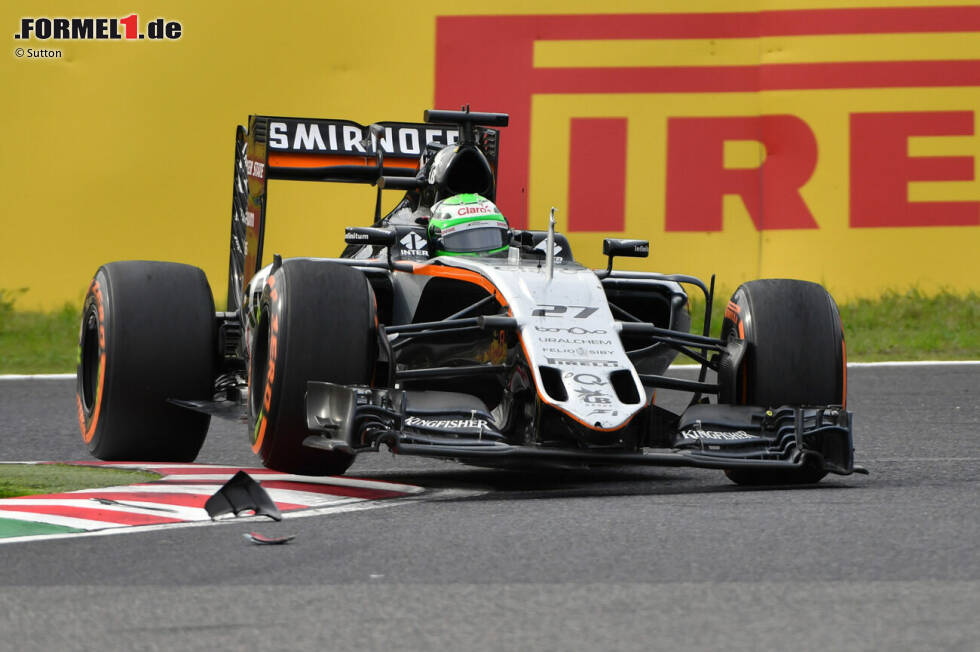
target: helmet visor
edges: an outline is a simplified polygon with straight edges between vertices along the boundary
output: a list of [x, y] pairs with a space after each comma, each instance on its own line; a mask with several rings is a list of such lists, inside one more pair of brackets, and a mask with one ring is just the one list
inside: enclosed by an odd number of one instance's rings
[[509, 230], [503, 222], [482, 221], [477, 223], [470, 223], [444, 229], [436, 238], [436, 250], [452, 253], [470, 253], [485, 252], [500, 249], [509, 245]]

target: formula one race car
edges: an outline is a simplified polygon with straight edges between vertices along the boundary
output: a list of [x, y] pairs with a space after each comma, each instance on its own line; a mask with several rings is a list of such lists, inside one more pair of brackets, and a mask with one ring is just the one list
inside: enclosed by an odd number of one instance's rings
[[[846, 409], [845, 341], [835, 301], [820, 285], [796, 280], [758, 280], [741, 285], [727, 305], [720, 339], [709, 337], [713, 285], [687, 275], [614, 271], [614, 257], [647, 257], [646, 241], [605, 239], [608, 268], [595, 271], [576, 262], [567, 239], [550, 227], [544, 231], [512, 229], [494, 204], [500, 133], [508, 115], [470, 112], [427, 110], [423, 123], [379, 123], [364, 127], [353, 122], [255, 116], [237, 130], [227, 311], [217, 313], [204, 271], [183, 264], [141, 261], [113, 262], [99, 268], [86, 297], [81, 328], [77, 392], [78, 417], [84, 440], [98, 459], [193, 461], [214, 415], [247, 420], [252, 449], [267, 467], [300, 474], [341, 474], [360, 453], [387, 447], [394, 453], [452, 459], [476, 465], [511, 467], [633, 465], [687, 466], [720, 469], [739, 484], [812, 483], [827, 475], [864, 471], [853, 464], [851, 414]], [[372, 183], [378, 187], [373, 227], [347, 227], [346, 248], [340, 258], [293, 258], [262, 265], [269, 179]], [[687, 409], [678, 415], [654, 403], [658, 387], [692, 393]], [[685, 285], [703, 293], [707, 308], [700, 334], [692, 334]], [[697, 381], [664, 375], [678, 352], [701, 363]], [[405, 196], [389, 214], [381, 215], [381, 190], [404, 190]]]

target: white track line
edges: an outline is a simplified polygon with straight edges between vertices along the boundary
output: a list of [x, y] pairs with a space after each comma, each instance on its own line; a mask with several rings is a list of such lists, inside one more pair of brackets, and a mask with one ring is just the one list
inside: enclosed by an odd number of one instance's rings
[[365, 501], [370, 499], [360, 497], [340, 496], [333, 494], [316, 494], [318, 493], [282, 489], [266, 489], [266, 491], [275, 503], [280, 503], [303, 505], [309, 507], [319, 507]]
[[72, 373], [70, 374], [8, 374], [0, 375], [0, 380], [64, 380], [76, 378], [76, 374]]
[[[55, 506], [97, 510], [109, 512], [118, 512], [186, 520], [200, 520], [211, 519], [205, 509], [170, 504], [146, 502], [124, 501], [117, 503], [102, 503], [93, 498], [66, 499], [62, 498], [8, 498], [0, 500], [0, 505], [27, 506]], [[0, 517], [2, 517], [4, 510], [0, 510]]]
[[909, 457], [907, 458], [870, 458], [866, 460], [862, 460], [862, 462], [873, 463], [909, 463], [932, 462], [976, 462], [980, 461], [980, 457]]
[[[925, 360], [921, 361], [894, 361], [872, 362], [849, 362], [847, 367], [889, 367], [912, 366], [935, 366], [958, 365], [980, 365], [980, 360]], [[77, 378], [75, 373], [67, 374], [12, 374], [0, 375], [0, 381], [7, 380], [63, 380]], [[669, 367], [673, 369], [699, 368], [699, 365], [689, 364], [676, 364]]]
[[204, 484], [169, 484], [161, 482], [155, 482], [151, 484], [82, 489], [70, 493], [74, 494], [107, 493], [128, 492], [126, 493], [171, 493], [212, 496], [224, 483]]
[[[922, 361], [890, 361], [868, 362], [848, 362], [848, 368], [857, 367], [903, 367], [926, 366], [965, 366], [980, 365], [980, 360], [924, 360]], [[701, 365], [693, 364], [673, 364], [668, 368], [672, 370], [693, 369], [699, 369]]]
[[893, 361], [871, 362], [854, 362], [848, 363], [848, 367], [895, 367], [908, 366], [912, 367], [917, 366], [961, 366], [980, 365], [980, 360], [951, 360], [949, 361]]

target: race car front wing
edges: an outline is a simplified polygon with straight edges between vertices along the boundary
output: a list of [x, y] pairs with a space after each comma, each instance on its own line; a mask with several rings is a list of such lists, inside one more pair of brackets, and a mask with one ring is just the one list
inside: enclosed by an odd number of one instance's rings
[[312, 434], [302, 443], [307, 447], [356, 453], [386, 447], [398, 454], [450, 459], [481, 466], [535, 466], [572, 467], [636, 465], [724, 469], [794, 470], [812, 468], [840, 475], [868, 472], [853, 462], [852, 413], [838, 406], [784, 406], [772, 408], [699, 403], [686, 409], [666, 435], [671, 444], [667, 448], [627, 451], [604, 449], [523, 445], [511, 443], [494, 428], [492, 416], [476, 406], [447, 405], [440, 411], [429, 406], [415, 409], [403, 390], [351, 387], [312, 381], [307, 384], [307, 425]]

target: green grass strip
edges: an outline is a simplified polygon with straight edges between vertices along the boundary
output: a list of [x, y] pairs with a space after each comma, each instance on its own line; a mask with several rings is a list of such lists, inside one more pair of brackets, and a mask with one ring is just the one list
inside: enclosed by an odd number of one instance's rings
[[875, 300], [861, 299], [839, 306], [845, 330], [848, 359], [858, 361], [911, 360], [980, 360], [980, 295], [972, 292], [964, 296], [944, 292], [934, 295], [926, 295], [915, 289], [902, 293], [890, 292]]
[[[929, 295], [913, 289], [904, 292], [886, 292], [878, 299], [859, 299], [838, 305], [845, 333], [848, 361], [933, 360], [980, 360], [980, 330], [977, 326], [980, 315], [980, 294], [973, 292], [963, 295], [947, 292]], [[716, 292], [712, 311], [711, 334], [719, 338], [725, 307], [732, 292], [720, 290]], [[692, 330], [700, 333], [703, 324], [704, 302], [702, 296], [691, 294]], [[678, 362], [692, 362], [683, 355]]]
[[76, 369], [81, 309], [67, 304], [58, 310], [47, 312], [14, 311], [14, 302], [21, 292], [0, 289], [0, 374], [66, 373]]
[[121, 469], [55, 464], [0, 464], [0, 498], [5, 498], [53, 493], [60, 493], [84, 489], [135, 484], [158, 480], [160, 475], [149, 472]]
[[[877, 299], [860, 299], [839, 305], [846, 335], [848, 361], [923, 360], [980, 360], [980, 294], [973, 292], [964, 295], [947, 292], [929, 295], [914, 289], [903, 292], [887, 292]], [[16, 293], [0, 289], [0, 374], [71, 373], [76, 366], [80, 313], [78, 308], [68, 305], [52, 312], [21, 312], [13, 309]], [[730, 290], [717, 289], [712, 314], [712, 334], [718, 337]], [[692, 292], [691, 305], [693, 330], [700, 333], [705, 302], [698, 292]]]

